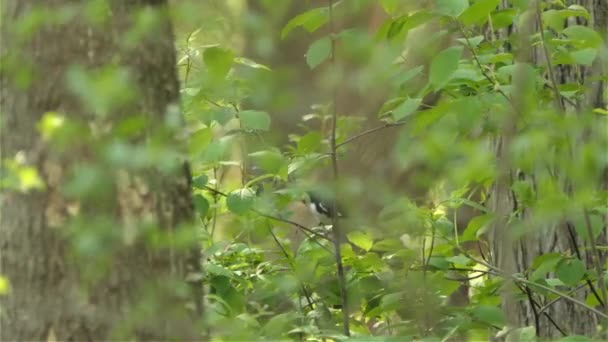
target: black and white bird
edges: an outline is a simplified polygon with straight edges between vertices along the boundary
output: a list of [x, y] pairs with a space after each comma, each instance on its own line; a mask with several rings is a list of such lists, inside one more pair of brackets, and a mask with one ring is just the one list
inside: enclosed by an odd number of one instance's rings
[[335, 214], [339, 218], [343, 217], [343, 215], [339, 208], [334, 208], [333, 201], [325, 198], [316, 193], [312, 192], [307, 192], [308, 198], [305, 202], [313, 214], [318, 220], [320, 224], [327, 225], [332, 225], [332, 220]]

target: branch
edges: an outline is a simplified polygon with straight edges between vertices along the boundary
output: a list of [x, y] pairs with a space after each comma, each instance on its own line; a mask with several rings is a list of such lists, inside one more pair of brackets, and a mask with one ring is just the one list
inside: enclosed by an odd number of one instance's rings
[[[342, 306], [343, 330], [345, 336], [350, 336], [349, 317], [348, 298], [346, 286], [346, 279], [342, 260], [340, 247], [341, 243], [341, 235], [340, 228], [338, 224], [338, 217], [337, 213], [336, 200], [332, 201], [333, 210], [332, 221], [332, 230], [334, 238], [334, 250], [337, 270], [338, 280], [340, 286], [340, 290]], [[334, 180], [334, 198], [338, 197], [337, 192], [339, 175], [338, 170], [336, 135], [337, 123], [337, 86], [332, 84], [332, 100], [333, 104], [332, 113], [331, 142], [331, 155]], [[331, 39], [331, 63], [335, 70], [336, 60], [336, 42], [333, 12], [333, 0], [328, 0], [328, 9]]]
[[342, 142], [338, 144], [336, 144], [335, 148], [337, 149], [353, 141], [383, 129], [392, 127], [396, 127], [401, 126], [405, 124], [405, 122], [398, 122], [394, 123], [386, 123], [383, 125], [366, 130], [353, 136], [348, 138]]
[[472, 256], [464, 250], [460, 249], [460, 252], [467, 257], [477, 263], [484, 266], [493, 271], [498, 275], [504, 278], [508, 279], [528, 285], [540, 288], [557, 295], [592, 312], [601, 317], [608, 320], [608, 315], [590, 306], [583, 302], [564, 293], [542, 284], [530, 281], [524, 278], [519, 277], [513, 274], [509, 274], [498, 268], [490, 264], [476, 258]]

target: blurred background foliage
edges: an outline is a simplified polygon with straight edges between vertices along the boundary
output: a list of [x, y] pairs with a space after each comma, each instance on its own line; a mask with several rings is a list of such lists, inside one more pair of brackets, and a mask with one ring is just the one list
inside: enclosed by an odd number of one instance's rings
[[[606, 220], [606, 169], [608, 165], [607, 87], [600, 88], [600, 102], [586, 103], [593, 84], [606, 81], [607, 37], [591, 28], [592, 9], [559, 1], [539, 1], [544, 37], [535, 29], [527, 43], [548, 50], [549, 62], [541, 58], [522, 59], [518, 54], [536, 54], [518, 33], [530, 15], [527, 1], [508, 1], [508, 7], [497, 6], [499, 1], [475, 0], [434, 1], [428, 4], [394, 0], [336, 0], [330, 12], [327, 1], [275, 0], [175, 1], [171, 3], [181, 103], [169, 109], [164, 123], [151, 123], [144, 114], [119, 118], [110, 125], [111, 114], [137, 97], [131, 73], [121, 67], [107, 66], [92, 72], [75, 65], [68, 74], [67, 85], [92, 114], [86, 121], [53, 112], [46, 113], [39, 123], [39, 134], [53, 141], [55, 149], [71, 154], [75, 143], [91, 142], [97, 160], [73, 166], [61, 191], [74, 202], [90, 197], [103, 206], [114, 194], [107, 188], [114, 168], [142, 170], [151, 166], [165, 172], [174, 172], [176, 158], [190, 160], [196, 225], [181, 236], [169, 237], [153, 229], [155, 221], [137, 223], [150, 245], [163, 249], [169, 238], [186, 241], [200, 239], [206, 299], [204, 329], [212, 340], [346, 340], [341, 327], [343, 308], [330, 234], [305, 209], [306, 192], [314, 190], [338, 201], [347, 215], [340, 223], [345, 239], [341, 247], [349, 305], [351, 340], [487, 340], [509, 324], [500, 306], [504, 277], [487, 265], [498, 252], [487, 237], [496, 219], [496, 209], [490, 205], [493, 184], [504, 171], [494, 148], [507, 123], [517, 111], [508, 151], [509, 194], [517, 205], [507, 212], [510, 232], [515, 238], [554, 234], [555, 224], [568, 219], [584, 245], [600, 250], [599, 266], [566, 247], [535, 258], [516, 274], [527, 281], [512, 289], [518, 303], [534, 299], [543, 306], [584, 284], [605, 284]], [[116, 224], [114, 218], [96, 214], [95, 208], [74, 208], [82, 217], [72, 220], [66, 233], [72, 240], [74, 258], [96, 265], [88, 277], [94, 282], [112, 263], [114, 246], [129, 237], [115, 235], [107, 227]], [[4, 156], [3, 188], [25, 192], [45, 189], [45, 181], [21, 155]], [[44, 22], [70, 17], [69, 7], [63, 11], [48, 9], [33, 13], [18, 28], [25, 36]], [[155, 25], [154, 12], [142, 12], [124, 43], [149, 35]], [[336, 136], [340, 172], [338, 181], [331, 176], [331, 116], [338, 112]], [[19, 54], [6, 58], [3, 70], [12, 70], [15, 81], [29, 84], [28, 68], [13, 68]], [[520, 340], [533, 341], [540, 327], [531, 322], [510, 333]], [[566, 66], [571, 75], [560, 75], [559, 83], [552, 83], [548, 71], [554, 66]], [[588, 291], [582, 301], [591, 308], [600, 307], [603, 289], [597, 295]], [[99, 20], [104, 1], [90, 2], [91, 21]], [[598, 323], [599, 330], [577, 341], [592, 340], [606, 329], [605, 320]], [[0, 295], [10, 295], [10, 284], [0, 277]], [[573, 335], [577, 332], [554, 327], [555, 336]], [[155, 309], [141, 307], [142, 318]], [[134, 143], [146, 134], [146, 144]]]

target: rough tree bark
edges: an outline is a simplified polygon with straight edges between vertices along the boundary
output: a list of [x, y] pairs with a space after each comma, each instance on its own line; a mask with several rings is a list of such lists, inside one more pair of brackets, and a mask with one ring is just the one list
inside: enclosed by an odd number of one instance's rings
[[[142, 147], [154, 132], [160, 132], [168, 112], [177, 112], [179, 102], [172, 29], [167, 15], [166, 0], [109, 0], [105, 6], [92, 6], [93, 2], [65, 0], [9, 0], [2, 3], [2, 47], [3, 65], [0, 76], [1, 134], [1, 154], [3, 159], [21, 155], [29, 165], [35, 166], [46, 184], [44, 190], [26, 192], [6, 191], [1, 198], [0, 217], [0, 273], [10, 281], [10, 293], [0, 298], [0, 341], [40, 341], [50, 339], [78, 341], [121, 339], [154, 340], [195, 340], [201, 337], [195, 321], [201, 311], [199, 286], [186, 286], [186, 273], [198, 270], [199, 260], [194, 246], [178, 249], [170, 241], [163, 248], [152, 248], [145, 239], [141, 224], [145, 221], [163, 236], [176, 236], [179, 229], [189, 229], [193, 210], [190, 199], [189, 170], [176, 158], [170, 172], [151, 167], [136, 171], [112, 169], [104, 164], [91, 142], [111, 131], [114, 124], [137, 114], [147, 118], [146, 132], [129, 141]], [[88, 71], [99, 70], [109, 65], [127, 70], [136, 96], [129, 102], [115, 108], [102, 119], [66, 86], [66, 79], [71, 67], [76, 64]], [[69, 123], [78, 124], [85, 139], [74, 139], [65, 151], [57, 151], [38, 133], [37, 124], [45, 112], [57, 112], [65, 115]], [[63, 189], [73, 168], [79, 165], [94, 165], [110, 175], [101, 192], [89, 198], [67, 198]], [[111, 258], [100, 264], [101, 255], [93, 255], [86, 259], [75, 257], [73, 235], [95, 233], [96, 222], [107, 220], [101, 226], [106, 236], [118, 237], [98, 252]], [[142, 12], [155, 23], [136, 34], [135, 24]], [[85, 223], [78, 226], [79, 231], [70, 236], [70, 224], [78, 220]], [[30, 82], [24, 85], [22, 76], [29, 71]], [[89, 129], [89, 125], [103, 129]]]
[[[510, 189], [515, 180], [526, 180], [534, 184], [536, 175], [519, 173], [503, 164], [506, 168], [503, 179], [498, 179], [490, 195], [493, 210], [504, 218], [497, 220], [494, 230], [490, 237], [494, 265], [508, 273], [523, 272], [529, 268], [537, 257], [549, 253], [557, 252], [577, 256], [591, 268], [593, 264], [589, 244], [577, 234], [568, 218], [559, 223], [541, 230], [530, 227], [534, 231], [517, 240], [510, 239], [511, 225], [506, 221], [519, 206]], [[562, 299], [546, 309], [547, 315], [541, 315], [536, 322], [535, 313], [529, 301], [517, 301], [511, 296], [507, 295], [503, 300], [503, 307], [508, 323], [513, 327], [538, 326], [537, 334], [544, 338], [557, 338], [562, 336], [555, 324], [567, 333], [591, 336], [597, 335], [598, 317], [587, 309], [570, 301]], [[581, 114], [590, 108], [604, 108], [607, 100], [603, 98], [605, 82], [600, 79], [601, 75], [606, 75], [607, 70], [601, 65], [602, 61], [599, 57], [593, 67], [582, 67], [580, 75], [574, 66], [566, 65], [552, 65], [557, 84], [576, 83], [587, 86], [588, 92], [585, 99], [574, 108], [565, 103], [565, 109]], [[580, 18], [568, 20], [567, 25], [586, 25], [598, 31], [605, 40], [608, 35], [607, 21], [608, 17], [608, 3], [603, 0], [577, 0], [567, 2], [566, 6], [576, 4], [584, 7], [589, 12], [591, 17], [589, 21]], [[524, 62], [545, 65], [545, 57], [541, 46], [528, 49], [530, 59]], [[506, 131], [497, 145], [497, 154], [500, 159], [509, 135], [514, 134], [514, 122], [505, 124]], [[571, 295], [584, 303], [590, 291], [588, 287]], [[601, 245], [606, 244], [606, 225], [595, 243]], [[516, 218], [525, 224], [529, 213], [522, 212]], [[597, 188], [606, 187], [608, 179], [598, 179]], [[538, 31], [538, 22], [533, 22], [533, 29]], [[503, 7], [509, 7], [509, 1], [503, 1]], [[562, 183], [567, 194], [569, 185]], [[605, 261], [605, 253], [601, 258], [601, 266]], [[501, 34], [511, 34], [511, 28]], [[518, 291], [516, 287], [510, 287], [509, 291]], [[547, 316], [554, 320], [554, 325]]]

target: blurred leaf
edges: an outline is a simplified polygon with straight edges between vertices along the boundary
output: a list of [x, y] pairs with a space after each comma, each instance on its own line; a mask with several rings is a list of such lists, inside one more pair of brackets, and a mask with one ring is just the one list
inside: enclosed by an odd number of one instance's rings
[[255, 163], [268, 172], [274, 173], [278, 173], [281, 168], [286, 164], [286, 160], [279, 150], [273, 149], [269, 150], [264, 150], [251, 153], [248, 155], [257, 162]]
[[454, 46], [441, 51], [438, 55], [434, 57], [431, 63], [430, 70], [429, 81], [435, 90], [443, 88], [450, 80], [453, 74], [458, 67], [459, 61], [463, 50], [463, 46]]
[[488, 15], [497, 7], [501, 0], [477, 0], [476, 2], [460, 15], [460, 19], [464, 25], [483, 24], [488, 19]]
[[437, 0], [435, 7], [436, 12], [440, 14], [452, 17], [457, 17], [466, 10], [469, 6], [469, 0]]
[[555, 273], [558, 278], [565, 284], [569, 286], [577, 285], [584, 276], [586, 272], [586, 266], [581, 260], [573, 258], [563, 258], [556, 266]]
[[572, 39], [574, 44], [579, 48], [583, 48], [587, 47], [596, 49], [603, 45], [603, 40], [599, 33], [591, 28], [584, 26], [578, 25], [569, 26], [563, 30], [563, 34]]
[[331, 38], [326, 36], [314, 42], [310, 45], [306, 54], [306, 61], [309, 67], [313, 69], [324, 61], [331, 56], [332, 44]]
[[386, 13], [391, 14], [391, 15], [396, 13], [396, 11], [399, 7], [400, 1], [402, 0], [380, 0], [380, 2], [382, 6]]
[[598, 54], [598, 49], [594, 48], [584, 48], [584, 49], [572, 51], [570, 54], [575, 63], [587, 66], [591, 66], [593, 62], [596, 58]]
[[370, 250], [373, 244], [373, 239], [367, 234], [363, 232], [359, 231], [354, 231], [347, 234], [348, 240], [358, 247], [366, 251]]
[[200, 175], [195, 178], [194, 176], [192, 183], [195, 188], [202, 189], [204, 188], [208, 181], [208, 179], [207, 175], [203, 174]]
[[19, 167], [17, 171], [19, 182], [19, 186], [21, 191], [27, 192], [31, 190], [40, 190], [44, 189], [45, 185], [44, 181], [42, 179], [39, 175], [37, 169], [27, 166]]
[[239, 117], [244, 129], [255, 130], [266, 131], [270, 128], [271, 120], [270, 116], [267, 112], [251, 110], [245, 110], [239, 112]]
[[199, 194], [193, 195], [193, 199], [194, 207], [199, 216], [203, 217], [207, 215], [210, 206], [209, 203], [205, 197]]
[[287, 330], [290, 330], [292, 327], [292, 323], [295, 318], [294, 313], [283, 313], [274, 316], [267, 322], [263, 329], [264, 336], [268, 337], [272, 337], [276, 338], [285, 336]]
[[468, 241], [473, 241], [478, 239], [480, 235], [486, 231], [493, 219], [493, 214], [486, 214], [484, 215], [477, 216], [470, 220], [460, 240], [463, 242]]
[[312, 9], [297, 16], [290, 20], [284, 27], [281, 32], [281, 39], [283, 39], [288, 35], [290, 31], [297, 27], [303, 27], [309, 32], [313, 32], [323, 25], [327, 22], [329, 18], [328, 11], [328, 7], [321, 7]]
[[54, 112], [48, 112], [43, 115], [38, 124], [37, 127], [39, 131], [45, 139], [50, 138], [57, 129], [63, 126], [65, 120], [64, 116], [58, 113]]
[[271, 69], [265, 65], [261, 64], [258, 63], [252, 60], [242, 57], [236, 57], [238, 58], [234, 58], [234, 62], [240, 64], [250, 67], [250, 68], [268, 70], [266, 71], [271, 71]]
[[448, 261], [455, 264], [460, 265], [468, 265], [471, 261], [472, 260], [465, 256], [460, 254], [446, 259]]
[[213, 78], [217, 79], [221, 79], [225, 77], [228, 73], [232, 67], [233, 61], [234, 56], [231, 50], [223, 48], [217, 46], [206, 48], [203, 54], [203, 60]]
[[213, 131], [209, 128], [202, 128], [193, 133], [188, 141], [189, 152], [191, 156], [199, 155], [205, 151], [211, 142], [213, 137]]
[[421, 103], [422, 99], [418, 98], [408, 98], [399, 105], [392, 111], [392, 115], [395, 121], [399, 121], [405, 118], [413, 113], [417, 110]]
[[319, 151], [322, 143], [322, 137], [320, 132], [316, 131], [310, 131], [300, 138], [297, 143], [297, 149], [299, 153], [305, 154]]
[[230, 211], [238, 215], [242, 215], [246, 213], [252, 207], [254, 202], [255, 194], [251, 189], [240, 189], [236, 190], [229, 195], [226, 200], [227, 206]]
[[472, 313], [473, 317], [478, 320], [485, 323], [498, 327], [503, 327], [505, 323], [505, 319], [504, 314], [501, 309], [495, 306], [480, 305], [472, 308]]
[[9, 282], [7, 278], [1, 275], [0, 276], [0, 296], [8, 294], [10, 290]]
[[529, 279], [533, 281], [540, 279], [544, 279], [547, 273], [554, 272], [556, 266], [564, 257], [559, 253], [549, 253], [537, 257], [534, 261], [532, 267], [536, 270], [530, 275]]

